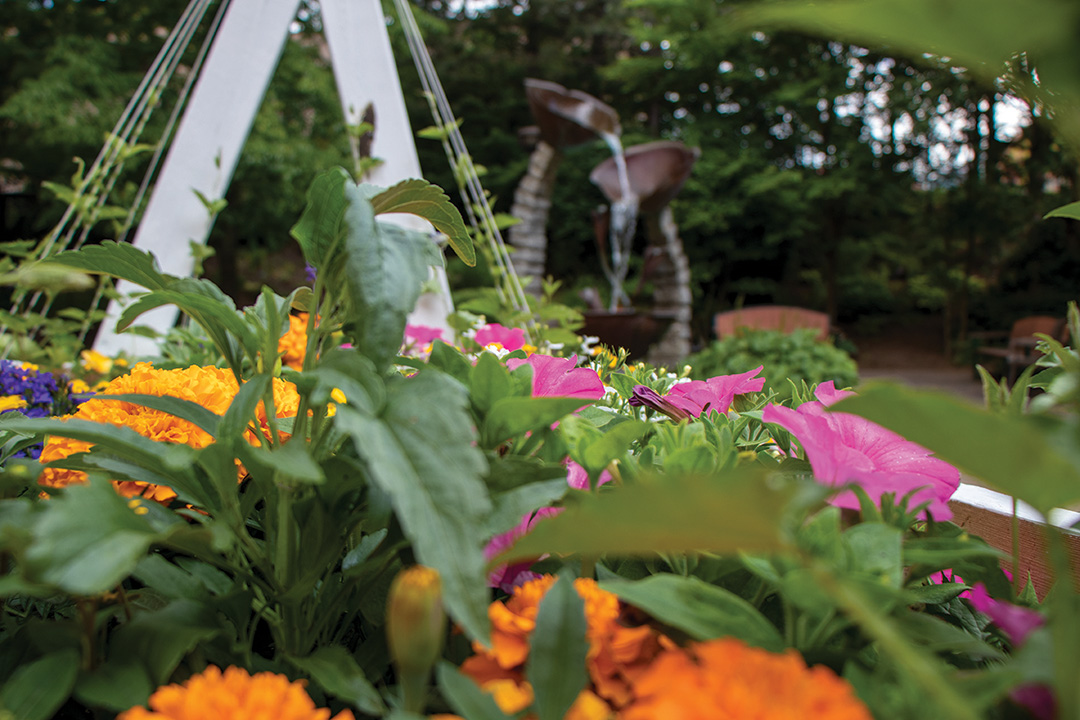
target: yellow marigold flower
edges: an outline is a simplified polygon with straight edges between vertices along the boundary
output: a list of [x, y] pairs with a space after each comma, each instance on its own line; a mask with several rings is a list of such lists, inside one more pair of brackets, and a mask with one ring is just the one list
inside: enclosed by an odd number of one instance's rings
[[101, 353], [91, 349], [87, 349], [80, 352], [80, 359], [82, 366], [85, 370], [103, 375], [109, 373], [113, 365], [113, 360]]
[[278, 350], [283, 365], [298, 371], [302, 369], [306, 353], [308, 313], [300, 313], [289, 317], [289, 330], [279, 339]]
[[723, 638], [664, 652], [633, 684], [635, 701], [620, 714], [620, 720], [696, 720], [701, 717], [719, 720], [785, 720], [789, 718], [826, 718], [830, 720], [872, 720], [869, 711], [855, 695], [849, 683], [824, 666], [807, 667], [802, 657], [792, 649], [780, 655], [751, 647], [734, 638]]
[[[622, 619], [623, 609], [616, 595], [601, 589], [594, 580], [583, 578], [574, 581], [575, 589], [584, 600], [589, 648], [586, 659], [591, 681], [591, 691], [607, 706], [618, 709], [632, 699], [631, 684], [670, 641], [647, 625], [633, 626]], [[524, 682], [524, 667], [529, 651], [529, 637], [534, 628], [540, 601], [555, 581], [554, 576], [544, 576], [516, 588], [512, 597], [505, 602], [498, 601], [490, 605], [488, 613], [492, 624], [492, 645], [490, 651], [474, 642], [475, 655], [464, 662], [460, 669], [485, 689], [495, 689], [497, 681], [512, 680], [520, 684]]]
[[6, 396], [0, 396], [0, 412], [2, 412], [13, 409], [25, 408], [28, 404], [26, 399], [19, 395], [8, 395]]
[[38, 365], [28, 362], [21, 362], [21, 367], [23, 370], [27, 370], [35, 372], [40, 372], [40, 368]]
[[[135, 707], [121, 713], [116, 720], [248, 720], [258, 718], [272, 718], [276, 720], [328, 720], [332, 712], [328, 709], [318, 709], [305, 690], [303, 681], [290, 682], [285, 676], [267, 672], [250, 675], [246, 670], [236, 667], [228, 667], [223, 674], [216, 666], [209, 666], [204, 672], [194, 675], [181, 685], [173, 684], [158, 688], [151, 696], [148, 703], [150, 709]], [[333, 720], [353, 720], [354, 716], [348, 709], [335, 715]]]
[[[146, 363], [139, 363], [128, 373], [109, 382], [99, 393], [104, 395], [132, 393], [176, 397], [197, 403], [217, 414], [223, 414], [238, 391], [238, 385], [231, 371], [222, 368], [192, 366], [185, 369], [163, 370]], [[92, 398], [81, 405], [72, 417], [129, 428], [152, 440], [185, 444], [199, 449], [211, 443], [211, 436], [191, 423], [163, 412], [126, 402]], [[91, 444], [57, 436], [49, 436], [41, 454], [41, 462], [46, 463], [89, 450]], [[117, 491], [125, 497], [139, 496], [165, 502], [176, 496], [171, 488], [130, 481], [113, 481]], [[294, 417], [299, 407], [299, 397], [294, 385], [275, 378], [273, 386], [276, 417]], [[85, 474], [79, 471], [56, 468], [46, 468], [39, 479], [40, 484], [56, 487], [85, 482]], [[260, 403], [257, 410], [263, 437], [270, 438], [265, 407]], [[259, 434], [249, 429], [246, 435], [249, 442], [255, 445], [260, 444]]]
[[69, 392], [75, 394], [81, 394], [90, 392], [90, 387], [84, 380], [76, 378], [70, 381], [69, 386]]

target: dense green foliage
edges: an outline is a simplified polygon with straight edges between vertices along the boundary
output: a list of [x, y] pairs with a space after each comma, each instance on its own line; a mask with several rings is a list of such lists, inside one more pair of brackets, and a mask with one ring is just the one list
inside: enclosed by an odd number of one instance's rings
[[[735, 0], [646, 0], [630, 3], [613, 0], [498, 2], [479, 12], [429, 0], [416, 3], [417, 18], [474, 160], [483, 167], [498, 210], [506, 213], [529, 156], [517, 133], [532, 122], [521, 85], [526, 77], [540, 77], [593, 94], [619, 110], [626, 145], [666, 137], [702, 148], [701, 158], [674, 207], [693, 273], [695, 340], [709, 342], [712, 314], [741, 303], [776, 302], [824, 309], [844, 324], [872, 315], [910, 310], [945, 314], [951, 337], [961, 337], [973, 326], [1004, 328], [1014, 316], [1057, 311], [1072, 294], [1080, 268], [1077, 229], [1061, 220], [1041, 221], [1044, 212], [1077, 198], [1076, 164], [1062, 152], [1045, 108], [1007, 101], [1006, 93], [1031, 87], [993, 85], [982, 67], [974, 74], [935, 56], [922, 57], [906, 46], [874, 47], [862, 35], [844, 43], [787, 29], [734, 29], [734, 14], [754, 4]], [[40, 236], [62, 208], [40, 188], [43, 181], [67, 183], [73, 157], [92, 158], [182, 4], [0, 0], [4, 13], [0, 57], [0, 176], [24, 184], [31, 196], [9, 200], [5, 231], [11, 238]], [[262, 277], [281, 290], [302, 274], [285, 238], [302, 190], [320, 168], [348, 161], [348, 146], [328, 65], [322, 57], [319, 15], [305, 3], [240, 163], [210, 243], [219, 253], [206, 270], [232, 295], [250, 302]], [[569, 298], [584, 285], [603, 286], [589, 213], [604, 200], [586, 176], [609, 152], [599, 141], [566, 151], [550, 220], [548, 272], [563, 281]], [[400, 27], [388, 3], [391, 36], [414, 131], [432, 124]], [[439, 143], [419, 140], [424, 174], [452, 192], [455, 183]], [[130, 200], [143, 168], [135, 161], [118, 189], [118, 203]], [[1035, 37], [1050, 25], [1058, 48], [1064, 20], [1033, 25]], [[649, 304], [647, 282], [634, 301]], [[467, 284], [484, 280], [461, 273], [454, 276]]]
[[714, 376], [741, 373], [760, 366], [765, 366], [761, 374], [766, 378], [765, 390], [772, 390], [782, 398], [790, 397], [793, 389], [787, 378], [797, 385], [804, 382], [810, 386], [833, 380], [837, 388], [852, 387], [858, 382], [857, 366], [850, 355], [830, 342], [816, 340], [816, 330], [800, 329], [787, 333], [771, 330], [755, 330], [743, 329], [738, 335], [715, 341], [705, 349], [686, 359], [692, 370], [692, 377], [703, 380]]

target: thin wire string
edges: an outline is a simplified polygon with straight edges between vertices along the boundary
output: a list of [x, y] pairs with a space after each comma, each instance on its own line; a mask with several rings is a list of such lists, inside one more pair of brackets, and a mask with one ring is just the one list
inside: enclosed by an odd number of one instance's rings
[[452, 168], [463, 181], [462, 196], [470, 221], [475, 229], [481, 230], [474, 208], [479, 210], [500, 276], [507, 288], [496, 286], [501, 299], [526, 316], [526, 331], [535, 331], [535, 323], [523, 288], [515, 270], [491, 208], [447, 97], [407, 0], [394, 0], [399, 16], [434, 120], [443, 138], [443, 146]]

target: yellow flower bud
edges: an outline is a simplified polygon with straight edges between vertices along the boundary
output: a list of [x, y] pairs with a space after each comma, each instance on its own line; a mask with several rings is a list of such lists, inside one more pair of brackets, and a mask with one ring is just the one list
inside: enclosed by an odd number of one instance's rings
[[393, 581], [389, 593], [386, 623], [388, 643], [391, 657], [396, 667], [406, 709], [417, 713], [423, 709], [428, 677], [441, 652], [446, 630], [446, 617], [442, 604], [441, 581], [438, 572], [430, 568], [417, 565], [401, 571]]

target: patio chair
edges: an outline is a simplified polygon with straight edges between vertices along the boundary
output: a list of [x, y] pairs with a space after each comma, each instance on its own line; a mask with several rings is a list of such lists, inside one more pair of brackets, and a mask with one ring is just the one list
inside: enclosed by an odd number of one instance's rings
[[[1040, 315], [1020, 318], [1013, 323], [1011, 330], [1007, 332], [1007, 344], [1003, 347], [978, 347], [978, 354], [990, 357], [999, 358], [1003, 361], [1009, 384], [1013, 384], [1023, 369], [1035, 363], [1042, 355], [1035, 347], [1039, 341], [1035, 334], [1045, 334], [1058, 339], [1066, 326], [1062, 318]], [[1002, 332], [989, 332], [987, 333], [973, 333], [971, 337], [978, 339], [990, 339], [1006, 335]]]

